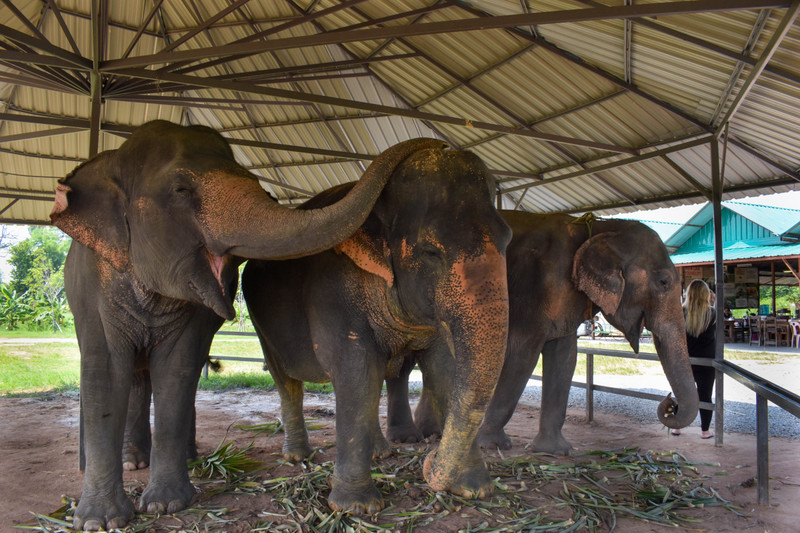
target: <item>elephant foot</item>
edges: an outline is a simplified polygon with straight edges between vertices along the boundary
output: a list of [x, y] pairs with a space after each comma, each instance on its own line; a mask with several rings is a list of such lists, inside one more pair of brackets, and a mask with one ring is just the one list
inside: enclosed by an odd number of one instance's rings
[[419, 416], [419, 412], [415, 418], [415, 422], [424, 439], [431, 438], [440, 439], [442, 432], [441, 427], [436, 419], [432, 414], [429, 416]]
[[392, 448], [388, 441], [380, 434], [375, 440], [373, 455], [373, 460], [385, 459], [389, 457], [392, 453]]
[[149, 483], [141, 496], [138, 508], [141, 512], [145, 512], [149, 514], [164, 513], [172, 514], [188, 507], [191, 503], [196, 493], [194, 486], [188, 480], [177, 484]]
[[471, 467], [466, 464], [455, 470], [451, 470], [450, 476], [442, 473], [443, 468], [437, 458], [437, 451], [433, 451], [427, 456], [423, 465], [423, 477], [433, 490], [450, 492], [461, 497], [483, 499], [491, 496], [495, 488], [491, 478], [482, 461], [473, 463]]
[[476, 438], [478, 444], [481, 448], [492, 449], [497, 448], [501, 450], [508, 450], [512, 448], [512, 443], [510, 438], [505, 432], [503, 428], [495, 429], [490, 429], [481, 427]]
[[311, 456], [314, 450], [306, 439], [304, 442], [298, 443], [293, 443], [285, 442], [282, 451], [284, 460], [291, 462], [302, 462]]
[[560, 456], [568, 456], [572, 447], [559, 431], [557, 435], [545, 436], [540, 433], [533, 440], [530, 447], [533, 451], [547, 453]]
[[123, 469], [126, 471], [132, 471], [144, 469], [149, 467], [149, 460], [150, 456], [149, 451], [145, 452], [137, 446], [130, 444], [125, 444], [123, 447], [122, 459], [123, 463]]
[[124, 492], [121, 485], [110, 494], [98, 495], [84, 494], [81, 498], [74, 514], [73, 528], [77, 530], [90, 531], [103, 531], [122, 528], [134, 517], [134, 505]]
[[349, 483], [338, 479], [335, 475], [330, 478], [331, 491], [328, 500], [329, 507], [333, 510], [347, 512], [355, 516], [372, 515], [381, 511], [384, 507], [384, 503], [381, 495], [377, 488], [369, 481], [365, 484]]
[[422, 433], [412, 421], [411, 423], [387, 427], [386, 436], [389, 441], [399, 443], [412, 443], [421, 442], [424, 437]]

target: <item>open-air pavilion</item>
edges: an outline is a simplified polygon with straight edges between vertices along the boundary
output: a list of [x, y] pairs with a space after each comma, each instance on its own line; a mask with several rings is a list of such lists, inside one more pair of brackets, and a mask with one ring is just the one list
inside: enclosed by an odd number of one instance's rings
[[[210, 126], [227, 138], [239, 162], [258, 176], [263, 188], [285, 205], [295, 205], [332, 186], [357, 180], [372, 159], [397, 142], [420, 136], [435, 137], [479, 155], [495, 175], [499, 206], [533, 212], [610, 215], [652, 208], [710, 202], [703, 223], [713, 244], [713, 280], [725, 290], [723, 202], [798, 189], [800, 174], [800, 1], [752, 0], [631, 1], [627, 0], [549, 0], [541, 2], [510, 0], [275, 0], [131, 0], [6, 0], [0, 8], [0, 224], [49, 224], [57, 180], [99, 152], [118, 148], [137, 126], [154, 119]], [[800, 414], [800, 404], [755, 377], [742, 374], [724, 360], [720, 344], [716, 368], [749, 383], [759, 393], [759, 416], [766, 416], [767, 399]], [[717, 443], [722, 444], [721, 416], [717, 416]], [[761, 473], [758, 488], [765, 491], [769, 476]]]

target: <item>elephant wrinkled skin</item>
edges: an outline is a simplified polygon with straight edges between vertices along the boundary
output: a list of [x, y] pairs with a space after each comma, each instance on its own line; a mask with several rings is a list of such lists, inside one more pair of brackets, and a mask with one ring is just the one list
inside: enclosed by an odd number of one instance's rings
[[[542, 397], [539, 433], [532, 443], [532, 451], [566, 455], [571, 447], [562, 434], [571, 382], [577, 358], [577, 326], [600, 310], [610, 323], [623, 332], [636, 352], [643, 326], [652, 332], [656, 350], [675, 397], [665, 399], [657, 409], [658, 419], [670, 428], [686, 427], [694, 420], [698, 407], [698, 398], [688, 358], [679, 277], [666, 249], [658, 235], [641, 223], [622, 220], [589, 220], [560, 215], [543, 215], [512, 211], [500, 211], [513, 230], [513, 238], [507, 250], [510, 311], [508, 350], [496, 391], [486, 411], [478, 436], [480, 446], [507, 449], [512, 445], [503, 429], [511, 417], [541, 353], [543, 357]], [[413, 364], [407, 364], [398, 379], [387, 380], [388, 400], [388, 436], [394, 440], [415, 440], [439, 430], [430, 407], [430, 388], [426, 383], [413, 420], [408, 406], [407, 379]]]
[[[77, 529], [96, 530], [123, 527], [134, 514], [133, 504], [124, 493], [122, 479], [124, 433], [131, 435], [126, 443], [125, 467], [135, 468], [150, 464], [150, 479], [138, 507], [147, 512], [174, 512], [185, 507], [195, 495], [185, 464], [192, 445], [194, 392], [213, 337], [225, 319], [234, 317], [232, 301], [237, 283], [238, 267], [243, 258], [289, 258], [322, 251], [351, 235], [363, 222], [396, 164], [417, 149], [439, 141], [422, 140], [401, 144], [378, 157], [346, 198], [324, 209], [301, 211], [281, 207], [263, 190], [256, 177], [237, 164], [225, 138], [207, 127], [184, 127], [161, 120], [141, 125], [119, 149], [104, 152], [81, 165], [59, 183], [51, 220], [74, 239], [65, 266], [65, 289], [74, 316], [81, 357], [82, 443], [86, 456], [83, 492], [73, 520]], [[155, 410], [155, 424], [151, 443], [148, 410], [151, 386]], [[128, 414], [129, 392], [133, 400]]]
[[[407, 159], [392, 176], [369, 217], [356, 234], [330, 251], [293, 261], [250, 261], [243, 272], [243, 291], [271, 373], [280, 392], [285, 435], [284, 456], [294, 460], [308, 456], [311, 451], [302, 413], [303, 381], [332, 381], [336, 395], [336, 426], [337, 454], [329, 499], [331, 509], [373, 514], [383, 506], [382, 498], [370, 477], [370, 459], [388, 448], [379, 426], [378, 409], [383, 378], [396, 374], [405, 359], [415, 353], [425, 376], [439, 384], [431, 402], [434, 417], [445, 426], [439, 447], [426, 460], [423, 473], [430, 487], [469, 496], [485, 496], [493, 488], [475, 440], [479, 423], [500, 371], [505, 351], [508, 311], [505, 252], [511, 231], [492, 205], [494, 182], [481, 161], [470, 153], [437, 148], [418, 152]], [[305, 207], [323, 205], [344, 192], [339, 188], [312, 199]]]

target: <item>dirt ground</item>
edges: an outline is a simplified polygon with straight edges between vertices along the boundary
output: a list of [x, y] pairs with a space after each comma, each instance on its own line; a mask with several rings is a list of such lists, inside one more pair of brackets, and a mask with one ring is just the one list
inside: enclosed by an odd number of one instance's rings
[[[276, 422], [279, 404], [276, 392], [201, 392], [198, 397], [198, 440], [200, 455], [211, 453], [225, 438], [243, 449], [254, 442], [247, 454], [265, 463], [262, 469], [237, 484], [198, 480], [199, 493], [193, 509], [175, 515], [156, 517], [137, 516], [137, 531], [310, 531], [379, 530], [440, 532], [449, 531], [500, 531], [531, 530], [531, 524], [555, 524], [547, 531], [592, 530], [593, 518], [600, 517], [597, 531], [646, 532], [675, 531], [675, 527], [637, 519], [625, 511], [602, 509], [595, 516], [564, 504], [570, 500], [581, 502], [594, 501], [599, 492], [615, 502], [633, 498], [633, 481], [640, 464], [659, 457], [668, 463], [676, 450], [698, 470], [682, 467], [684, 486], [672, 472], [658, 478], [674, 493], [693, 487], [695, 495], [710, 494], [737, 507], [704, 505], [677, 511], [678, 516], [696, 521], [680, 521], [679, 531], [744, 531], [782, 533], [797, 532], [800, 517], [800, 440], [770, 439], [770, 505], [757, 505], [755, 437], [728, 433], [723, 447], [699, 438], [699, 428], [687, 428], [680, 437], [669, 436], [661, 425], [636, 425], [626, 418], [600, 412], [593, 423], [584, 422], [581, 411], [570, 411], [564, 434], [576, 449], [569, 459], [535, 455], [524, 448], [535, 432], [538, 409], [521, 406], [506, 429], [514, 441], [514, 449], [500, 454], [496, 451], [484, 454], [500, 488], [490, 501], [468, 501], [429, 491], [421, 478], [419, 463], [432, 444], [398, 445], [393, 456], [378, 462], [382, 470], [373, 474], [388, 504], [382, 513], [357, 520], [328, 512], [325, 481], [334, 455], [333, 397], [309, 394], [306, 400], [306, 417], [310, 420], [312, 445], [321, 449], [310, 464], [285, 464], [281, 459], [282, 432], [270, 437], [234, 427]], [[82, 479], [78, 466], [78, 400], [74, 394], [37, 398], [0, 398], [0, 531], [15, 531], [14, 526], [37, 524], [33, 513], [50, 516], [63, 506], [62, 494], [69, 503], [80, 496]], [[147, 481], [148, 470], [125, 473], [126, 486], [135, 497]], [[626, 467], [596, 467], [606, 461], [633, 461]], [[617, 455], [584, 455], [596, 450], [617, 451]], [[61, 531], [54, 522], [44, 521], [51, 531]], [[298, 474], [307, 476], [302, 484], [293, 481]]]

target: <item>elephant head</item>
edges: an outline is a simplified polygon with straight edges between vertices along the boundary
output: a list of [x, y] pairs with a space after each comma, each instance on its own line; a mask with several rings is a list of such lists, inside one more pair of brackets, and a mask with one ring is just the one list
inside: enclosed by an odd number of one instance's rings
[[432, 488], [469, 495], [484, 494], [491, 490], [491, 483], [473, 444], [480, 421], [493, 392], [504, 360], [508, 322], [508, 303], [505, 250], [511, 236], [510, 229], [493, 206], [494, 181], [479, 158], [468, 152], [431, 149], [414, 153], [397, 169], [363, 229], [336, 249], [347, 254], [361, 267], [384, 278], [389, 287], [389, 310], [399, 324], [413, 324], [436, 332], [435, 336], [448, 354], [445, 359], [452, 362], [448, 391], [442, 401], [440, 414], [445, 416], [442, 438], [437, 451], [426, 459], [425, 477]]
[[640, 334], [645, 326], [652, 333], [656, 350], [677, 402], [668, 396], [659, 406], [658, 413], [660, 422], [671, 428], [685, 427], [695, 419], [698, 408], [698, 396], [691, 369], [686, 341], [685, 323], [681, 303], [681, 290], [680, 279], [665, 247], [655, 232], [641, 224], [627, 221], [606, 221], [601, 224], [613, 224], [612, 231], [605, 231], [588, 239], [576, 252], [573, 264], [573, 281], [577, 288], [588, 296], [602, 311], [611, 324], [622, 331], [637, 354]]
[[229, 320], [234, 314], [227, 281], [239, 258], [290, 258], [319, 252], [345, 239], [357, 229], [365, 219], [395, 166], [409, 154], [421, 147], [439, 145], [440, 141], [421, 139], [396, 145], [375, 160], [349, 195], [334, 205], [313, 211], [302, 211], [282, 207], [266, 193], [255, 176], [235, 162], [232, 151], [224, 138], [212, 129], [200, 126], [184, 127], [164, 121], [153, 121], [139, 127], [119, 149], [104, 152], [81, 165], [59, 182], [51, 218], [53, 223], [80, 243], [92, 249], [117, 271], [132, 275], [144, 288], [171, 298], [203, 304]]

